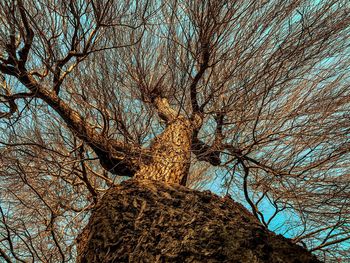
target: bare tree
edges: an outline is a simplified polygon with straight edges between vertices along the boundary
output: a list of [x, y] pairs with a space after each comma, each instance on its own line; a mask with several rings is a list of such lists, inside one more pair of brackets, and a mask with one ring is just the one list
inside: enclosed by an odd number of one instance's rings
[[0, 256], [7, 262], [29, 260], [47, 262], [69, 261], [75, 254], [74, 240], [90, 210], [104, 191], [125, 177], [159, 180], [170, 183], [200, 185], [203, 180], [222, 180], [222, 189], [237, 196], [241, 193], [255, 216], [267, 227], [282, 232], [328, 260], [347, 258], [350, 236], [350, 194], [349, 190], [350, 112], [349, 66], [350, 6], [347, 0], [309, 1], [305, 0], [237, 1], [212, 0], [200, 1], [116, 1], [112, 0], [58, 1], [0, 0], [0, 70], [1, 74], [0, 103], [0, 206]]

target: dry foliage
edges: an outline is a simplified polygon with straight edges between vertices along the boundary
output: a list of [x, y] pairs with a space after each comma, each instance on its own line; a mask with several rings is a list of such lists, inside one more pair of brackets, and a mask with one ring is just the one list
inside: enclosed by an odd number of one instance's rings
[[126, 177], [131, 177], [150, 154], [149, 148], [153, 138], [166, 129], [169, 119], [156, 102], [163, 97], [171, 110], [197, 123], [192, 131], [191, 173], [189, 179], [193, 187], [215, 179], [222, 181], [222, 190], [242, 194], [256, 218], [272, 230], [279, 230], [327, 260], [334, 261], [349, 258], [350, 222], [350, 86], [350, 5], [348, 0], [242, 0], [168, 1], [64, 0], [0, 0], [0, 206], [0, 255], [6, 262], [66, 262], [75, 258], [74, 240], [99, 197], [110, 187]]

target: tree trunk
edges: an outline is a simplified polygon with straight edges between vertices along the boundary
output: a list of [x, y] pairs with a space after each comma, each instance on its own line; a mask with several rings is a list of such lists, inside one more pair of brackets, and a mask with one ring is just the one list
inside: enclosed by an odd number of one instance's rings
[[151, 146], [151, 150], [150, 151], [152, 155], [148, 163], [142, 163], [139, 171], [136, 171], [135, 178], [140, 179], [149, 179], [171, 183], [176, 183], [184, 185], [186, 184], [187, 177], [190, 165], [191, 149], [192, 129], [190, 121], [184, 117], [180, 116], [168, 124], [164, 132], [155, 138]]
[[99, 202], [92, 215], [88, 224], [78, 239], [78, 262], [82, 263], [93, 262], [99, 263], [116, 262], [215, 262], [265, 263], [318, 263], [317, 258], [300, 246], [293, 244], [290, 240], [269, 231], [250, 213], [241, 205], [235, 202], [229, 197], [221, 198], [212, 194], [208, 191], [204, 192], [195, 191], [179, 185], [147, 180], [129, 180], [109, 190]]

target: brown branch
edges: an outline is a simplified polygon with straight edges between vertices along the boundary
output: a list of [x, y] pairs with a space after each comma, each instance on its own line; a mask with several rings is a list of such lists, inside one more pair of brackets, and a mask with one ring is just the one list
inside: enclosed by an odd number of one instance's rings
[[12, 116], [17, 110], [18, 108], [14, 98], [10, 96], [8, 96], [6, 100], [8, 101], [4, 102], [9, 104], [9, 110], [8, 112], [4, 112], [0, 111], [0, 119], [3, 118], [8, 118]]
[[34, 32], [30, 26], [27, 17], [25, 8], [24, 8], [22, 0], [18, 0], [18, 2], [19, 10], [22, 21], [25, 28], [26, 34], [24, 37], [24, 45], [22, 49], [18, 52], [19, 54], [19, 66], [24, 68], [24, 66], [27, 60], [29, 52], [31, 48], [34, 37]]
[[70, 61], [73, 56], [71, 52], [69, 52], [65, 58], [57, 62], [54, 72], [53, 83], [54, 87], [53, 88], [57, 96], [59, 93], [61, 84], [63, 83], [63, 79], [61, 77], [61, 72], [64, 65]]
[[62, 259], [62, 262], [65, 262], [65, 254], [62, 249], [59, 241], [54, 230], [54, 225], [56, 217], [57, 217], [55, 213], [50, 209], [51, 211], [51, 216], [50, 221], [48, 227], [48, 229], [56, 246], [58, 249], [60, 255]]
[[87, 170], [84, 161], [84, 147], [85, 146], [81, 145], [79, 151], [80, 163], [82, 170], [82, 180], [85, 184], [88, 190], [92, 196], [94, 203], [98, 203], [97, 202], [98, 195], [88, 178]]
[[16, 37], [15, 20], [16, 22], [15, 13], [15, 5], [13, 0], [11, 7], [8, 6], [9, 17], [11, 17], [9, 20], [10, 24], [9, 25], [10, 30], [9, 43], [6, 43], [6, 45], [5, 50], [6, 50], [8, 54], [8, 58], [7, 59], [4, 63], [6, 64], [15, 65], [16, 63]]
[[[3, 90], [4, 88], [6, 95], [0, 95], [0, 97], [4, 98], [5, 100], [6, 101], [1, 101], [1, 103], [8, 103], [9, 107], [9, 112], [4, 112], [0, 111], [0, 119], [3, 118], [8, 118], [12, 116], [17, 110], [18, 108], [16, 102], [15, 104], [15, 100], [16, 98], [12, 95], [10, 90], [8, 86], [7, 87], [6, 79], [2, 76], [1, 75], [2, 80], [2, 84], [1, 85]], [[20, 97], [18, 93], [16, 97]]]
[[8, 263], [12, 263], [12, 262], [9, 256], [6, 254], [4, 250], [0, 248], [0, 257], [1, 257]]
[[194, 131], [192, 141], [192, 150], [196, 155], [197, 159], [200, 161], [204, 161], [209, 162], [212, 166], [217, 166], [221, 164], [221, 159], [220, 157], [222, 149], [222, 142], [223, 136], [222, 132], [224, 116], [226, 116], [222, 113], [218, 113], [214, 118], [217, 124], [215, 132], [215, 137], [211, 146], [198, 139], [199, 128], [202, 126], [198, 125]]
[[346, 241], [350, 239], [350, 234], [349, 236], [339, 239], [338, 239], [324, 243], [316, 247], [309, 250], [311, 252], [322, 249], [325, 247], [340, 243], [344, 241]]
[[73, 109], [53, 92], [48, 90], [39, 84], [28, 72], [24, 71], [17, 76], [20, 81], [24, 85], [37, 97], [43, 100], [57, 112], [65, 122], [70, 129], [79, 138], [88, 144], [94, 151], [99, 158], [101, 164], [104, 168], [112, 173], [125, 176], [133, 176], [137, 167], [138, 160], [142, 157], [142, 150], [131, 146], [119, 141], [106, 139], [106, 137], [96, 133], [94, 129], [78, 112]]
[[197, 86], [200, 80], [203, 76], [206, 70], [209, 66], [210, 52], [210, 48], [209, 43], [205, 43], [204, 45], [203, 43], [201, 49], [202, 59], [200, 66], [199, 65], [199, 70], [193, 79], [191, 84], [190, 87], [190, 97], [192, 109], [193, 113], [201, 113], [201, 108], [199, 107], [198, 98]]
[[269, 227], [268, 226], [265, 221], [264, 218], [263, 214], [259, 211], [258, 207], [254, 204], [252, 200], [250, 199], [248, 191], [248, 184], [249, 168], [250, 167], [246, 166], [242, 160], [239, 160], [239, 162], [242, 166], [244, 171], [243, 184], [244, 195], [246, 200], [250, 206], [254, 216], [261, 222], [263, 223], [265, 227]]
[[0, 64], [0, 71], [4, 74], [10, 75], [12, 76], [16, 76], [18, 74], [18, 70], [13, 66], [12, 65]]
[[337, 224], [333, 225], [332, 225], [317, 229], [317, 230], [310, 232], [304, 235], [300, 235], [292, 239], [293, 244], [294, 243], [297, 243], [303, 240], [304, 239], [312, 237], [314, 235], [329, 229], [334, 227]]
[[9, 245], [9, 249], [14, 258], [18, 261], [21, 262], [25, 263], [25, 261], [21, 260], [17, 255], [15, 252], [14, 247], [14, 245], [11, 238], [11, 234], [10, 229], [6, 222], [7, 221], [4, 212], [0, 205], [0, 212], [3, 224], [4, 224], [6, 232], [6, 234], [5, 241], [6, 239]]
[[79, 25], [80, 27], [80, 18], [76, 11], [72, 1], [69, 4], [70, 11], [73, 15], [74, 19], [74, 30], [73, 35], [70, 42], [70, 49], [67, 55], [62, 59], [58, 61], [55, 67], [54, 74], [53, 82], [54, 86], [54, 90], [57, 95], [59, 94], [61, 84], [63, 83], [64, 77], [61, 77], [62, 70], [65, 65], [74, 57], [77, 57], [75, 53], [76, 53], [77, 40]]
[[238, 159], [244, 160], [250, 162], [254, 164], [261, 169], [276, 176], [289, 175], [291, 174], [283, 171], [277, 170], [256, 160], [255, 159], [250, 157], [246, 154], [244, 154], [241, 150], [236, 148], [231, 145], [227, 144], [223, 144], [222, 147], [223, 150], [228, 150], [232, 156], [233, 156]]
[[217, 146], [213, 145], [211, 146], [198, 139], [198, 134], [199, 133], [195, 132], [192, 138], [192, 151], [196, 156], [199, 161], [205, 161], [210, 163], [211, 165], [216, 166], [220, 165], [221, 163], [220, 155], [221, 151], [214, 148]]

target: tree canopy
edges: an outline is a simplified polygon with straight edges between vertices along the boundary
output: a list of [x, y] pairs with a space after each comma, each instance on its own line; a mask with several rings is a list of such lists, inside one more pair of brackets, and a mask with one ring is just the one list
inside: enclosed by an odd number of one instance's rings
[[149, 161], [155, 141], [181, 116], [189, 130], [189, 153], [187, 185], [196, 189], [215, 182], [217, 192], [227, 193], [242, 200], [257, 218], [268, 228], [283, 234], [327, 260], [349, 258], [350, 234], [350, 47], [350, 5], [348, 0], [236, 0], [193, 0], [189, 1], [173, 0], [160, 1], [72, 0], [0, 0], [0, 256], [6, 260], [49, 262], [68, 261], [75, 257], [74, 240], [100, 196], [111, 186], [128, 177], [133, 177]]

